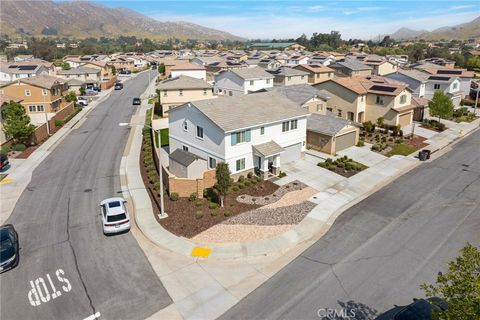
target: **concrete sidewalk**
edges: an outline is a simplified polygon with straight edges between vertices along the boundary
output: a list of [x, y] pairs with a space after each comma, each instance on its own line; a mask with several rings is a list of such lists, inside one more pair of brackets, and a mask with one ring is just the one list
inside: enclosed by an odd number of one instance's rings
[[0, 199], [1, 203], [0, 214], [0, 224], [4, 223], [12, 213], [19, 198], [31, 180], [32, 174], [35, 169], [55, 148], [72, 130], [80, 126], [85, 117], [98, 105], [108, 98], [112, 92], [113, 88], [101, 92], [101, 97], [84, 108], [77, 114], [66, 124], [57, 131], [42, 144], [25, 160], [13, 159], [14, 165], [8, 172], [8, 183], [0, 184]]

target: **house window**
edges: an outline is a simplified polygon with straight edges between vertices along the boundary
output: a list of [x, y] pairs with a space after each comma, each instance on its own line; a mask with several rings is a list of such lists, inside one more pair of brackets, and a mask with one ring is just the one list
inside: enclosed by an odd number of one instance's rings
[[31, 96], [31, 91], [29, 90], [25, 90], [25, 96]]
[[270, 84], [270, 79], [266, 79], [266, 84]]
[[249, 142], [251, 141], [251, 131], [252, 130], [248, 129], [246, 130], [245, 130], [237, 132], [231, 134], [231, 144], [232, 146], [240, 143]]
[[236, 160], [236, 171], [240, 171], [245, 169], [245, 158], [240, 159]]
[[183, 96], [183, 89], [179, 89], [179, 96]]
[[453, 83], [452, 89], [455, 90], [457, 89], [458, 85], [457, 83]]
[[382, 105], [384, 104], [384, 100], [383, 96], [381, 96], [377, 95], [376, 98], [376, 104]]
[[361, 102], [364, 102], [364, 96], [362, 94], [361, 98]]
[[282, 122], [282, 132], [286, 132], [290, 130], [289, 125], [290, 122], [288, 121], [284, 122]]
[[167, 97], [167, 91], [163, 91], [163, 96], [166, 97]]
[[187, 151], [188, 153], [189, 149], [188, 146], [183, 145], [182, 147], [183, 151]]
[[250, 80], [250, 85], [253, 86], [254, 84], [254, 80]]
[[203, 95], [207, 95], [207, 89], [203, 89]]
[[332, 108], [328, 107], [327, 106], [327, 111], [331, 112], [334, 110]]
[[183, 122], [183, 127], [184, 131], [188, 131], [188, 122], [186, 121]]
[[265, 129], [266, 128], [262, 127], [260, 129], [260, 135], [264, 135], [265, 131]]
[[222, 89], [219, 88], [218, 91], [220, 93], [222, 93]]
[[203, 134], [203, 128], [199, 126], [197, 126], [197, 134], [196, 132], [197, 137], [203, 139], [204, 135]]
[[44, 106], [42, 105], [29, 105], [29, 112], [44, 112]]
[[340, 108], [338, 111], [338, 117], [342, 117], [342, 111]]
[[434, 90], [439, 90], [440, 88], [440, 84], [434, 84]]
[[232, 91], [229, 91], [229, 96], [232, 96]]
[[290, 124], [291, 130], [297, 129], [298, 127], [298, 121], [296, 118], [295, 120], [291, 120], [291, 126]]
[[291, 81], [291, 76], [288, 76], [287, 79], [287, 81]]
[[302, 75], [301, 78], [302, 81], [304, 79], [304, 75]]
[[402, 104], [406, 103], [407, 99], [407, 97], [405, 94], [401, 96], [400, 99], [400, 103]]
[[47, 96], [48, 92], [46, 89], [42, 89], [42, 94], [43, 96]]
[[215, 158], [210, 157], [208, 158], [209, 160], [209, 168], [216, 168], [216, 165], [217, 163]]
[[317, 104], [316, 109], [317, 112], [321, 111], [322, 109], [323, 111], [323, 107], [322, 104]]

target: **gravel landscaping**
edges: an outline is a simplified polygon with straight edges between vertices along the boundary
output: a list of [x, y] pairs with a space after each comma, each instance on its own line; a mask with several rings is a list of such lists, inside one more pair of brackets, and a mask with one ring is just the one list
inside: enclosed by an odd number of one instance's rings
[[291, 229], [294, 225], [261, 226], [253, 225], [231, 225], [219, 224], [221, 225], [216, 225], [192, 238], [193, 241], [204, 243], [219, 243], [246, 242], [267, 239], [281, 234]]
[[240, 203], [255, 205], [259, 205], [261, 206], [273, 203], [277, 201], [284, 195], [289, 192], [297, 190], [302, 190], [308, 186], [296, 180], [289, 183], [278, 188], [274, 193], [268, 194], [264, 196], [254, 196], [247, 194], [241, 195], [236, 198], [236, 201]]

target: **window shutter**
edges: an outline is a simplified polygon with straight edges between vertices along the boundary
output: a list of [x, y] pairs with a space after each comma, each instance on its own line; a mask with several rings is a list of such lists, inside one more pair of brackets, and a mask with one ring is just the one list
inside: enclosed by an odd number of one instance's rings
[[232, 133], [231, 136], [231, 144], [232, 146], [237, 144], [236, 133]]
[[251, 129], [247, 129], [245, 134], [246, 138], [246, 142], [250, 142], [251, 140]]

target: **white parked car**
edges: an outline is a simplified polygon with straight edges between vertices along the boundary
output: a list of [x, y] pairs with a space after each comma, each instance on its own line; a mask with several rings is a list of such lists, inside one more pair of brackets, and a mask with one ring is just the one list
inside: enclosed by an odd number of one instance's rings
[[126, 201], [122, 198], [118, 197], [114, 197], [103, 200], [100, 204], [100, 208], [102, 221], [102, 226], [104, 234], [112, 234], [130, 230], [130, 220], [128, 212], [126, 206]]
[[80, 105], [84, 106], [88, 106], [88, 102], [89, 103], [87, 98], [83, 97], [77, 97], [77, 104]]

